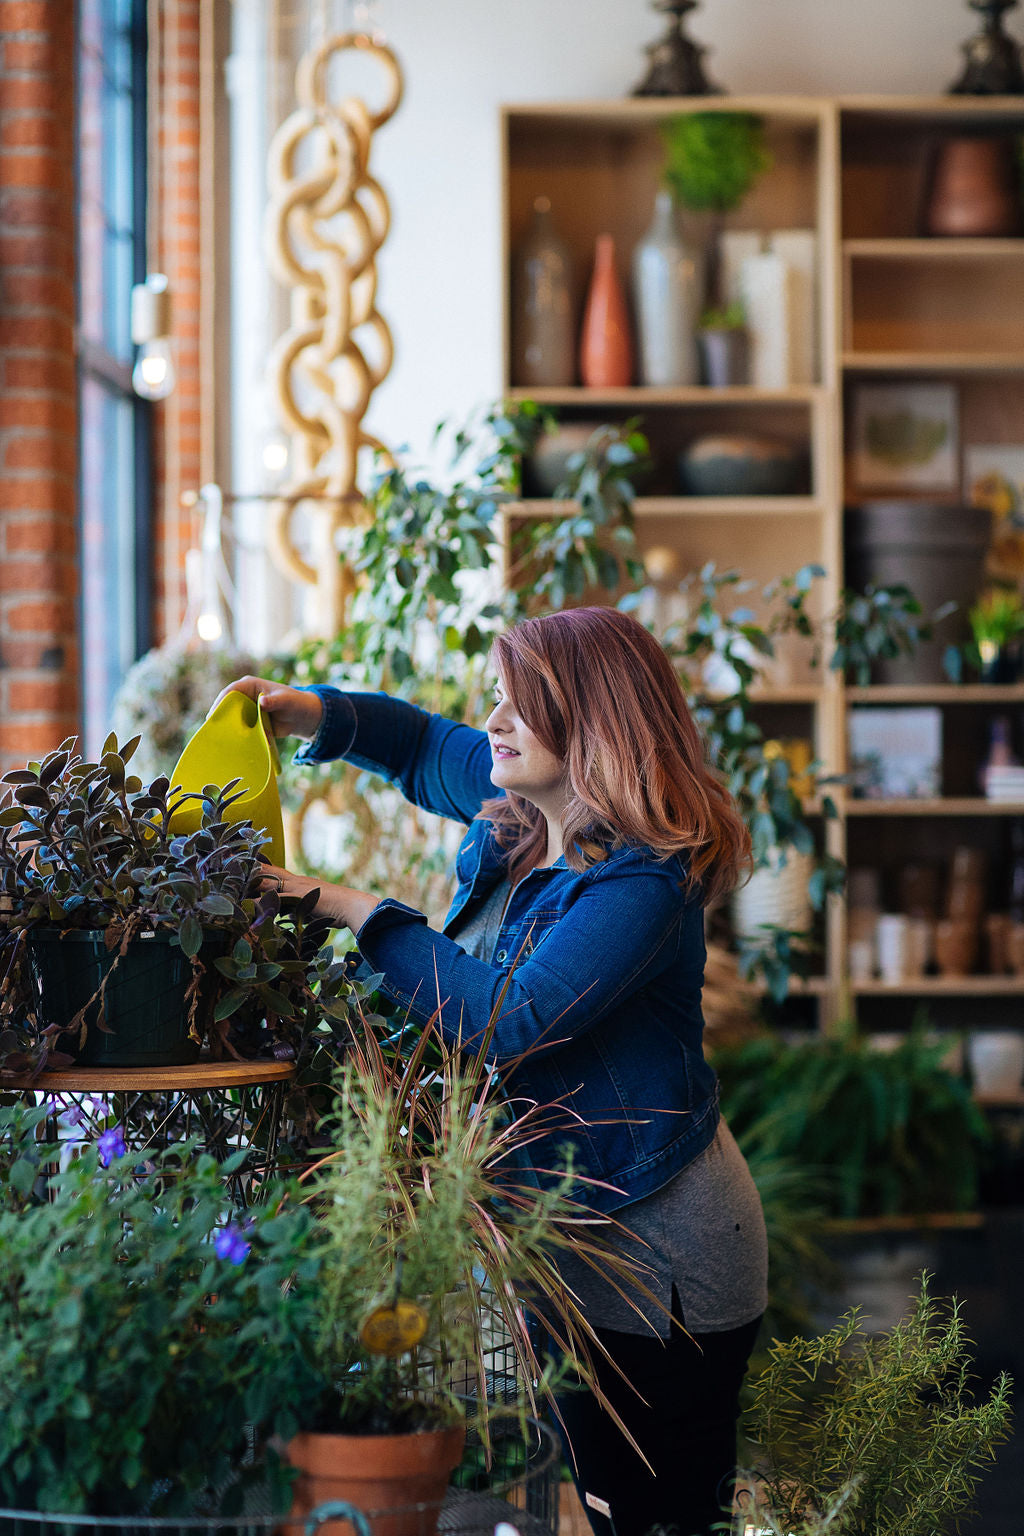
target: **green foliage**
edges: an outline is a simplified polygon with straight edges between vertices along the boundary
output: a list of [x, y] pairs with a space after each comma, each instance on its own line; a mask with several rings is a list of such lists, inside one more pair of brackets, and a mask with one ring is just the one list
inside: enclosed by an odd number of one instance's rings
[[841, 1035], [787, 1044], [768, 1033], [715, 1053], [715, 1066], [722, 1084], [723, 1112], [746, 1149], [789, 1160], [824, 1177], [830, 1211], [841, 1218], [968, 1208], [975, 1203], [979, 1148], [987, 1137], [986, 1124], [966, 1085], [940, 1065], [947, 1044], [931, 1041], [919, 1025], [892, 1052], [881, 1052], [850, 1029]]
[[522, 522], [514, 534], [507, 577], [510, 595], [507, 617], [510, 621], [585, 601], [588, 590], [609, 593], [637, 587], [644, 579], [643, 565], [636, 556], [632, 509], [635, 493], [631, 478], [645, 462], [649, 444], [633, 420], [620, 426], [598, 426], [581, 452], [569, 456], [566, 481], [555, 491], [555, 501], [573, 501], [575, 509], [549, 519], [531, 518]]
[[951, 613], [956, 604], [944, 605], [928, 619], [922, 619], [922, 606], [907, 587], [901, 584], [877, 587], [869, 584], [862, 593], [847, 589], [842, 592], [839, 608], [833, 619], [835, 645], [829, 664], [832, 669], [843, 672], [857, 687], [870, 685], [872, 667], [877, 662], [913, 654], [920, 642], [931, 638], [933, 624]]
[[764, 144], [764, 121], [753, 114], [715, 111], [680, 114], [661, 126], [666, 154], [664, 179], [678, 201], [694, 211], [729, 212], [738, 207], [758, 177], [769, 170], [774, 160]]
[[872, 1337], [863, 1332], [855, 1309], [822, 1337], [774, 1343], [767, 1366], [754, 1380], [750, 1434], [764, 1452], [760, 1475], [766, 1512], [754, 1515], [755, 1524], [796, 1536], [933, 1536], [965, 1513], [973, 1497], [979, 1472], [1010, 1433], [1010, 1382], [1004, 1373], [987, 1396], [976, 1398], [971, 1389], [971, 1351], [957, 1301], [942, 1304], [929, 1294], [926, 1275], [911, 1314], [888, 1332]]
[[[268, 1447], [300, 1431], [398, 1433], [462, 1412], [462, 1394], [473, 1394], [486, 1421], [488, 1348], [507, 1337], [518, 1355], [524, 1413], [552, 1383], [528, 1333], [522, 1298], [561, 1341], [574, 1371], [589, 1382], [594, 1335], [558, 1276], [557, 1257], [565, 1248], [621, 1283], [636, 1267], [610, 1253], [584, 1203], [587, 1181], [557, 1166], [538, 1179], [530, 1169], [530, 1145], [566, 1122], [559, 1109], [526, 1105], [512, 1118], [503, 1081], [487, 1062], [487, 1039], [476, 1054], [449, 1051], [434, 1028], [388, 1036], [386, 1021], [366, 1014], [351, 1032], [346, 1060], [334, 1076], [335, 1110], [322, 1129], [327, 1154], [298, 1182], [269, 1178], [260, 1205], [241, 1213], [230, 1206], [223, 1179], [241, 1165], [241, 1152], [220, 1166], [189, 1142], [152, 1157], [125, 1152], [120, 1130], [110, 1127], [96, 1143], [66, 1134], [60, 1145], [39, 1141], [46, 1109], [0, 1109], [0, 1501], [10, 1507], [100, 1513], [181, 1512], [201, 1505], [211, 1489], [228, 1483], [224, 1513], [238, 1506], [246, 1481], [267, 1482], [279, 1508], [287, 1498], [287, 1477]], [[255, 1435], [256, 1463], [243, 1466], [247, 1424]], [[421, 1338], [395, 1328], [411, 1319], [425, 1327]]]
[[[165, 776], [145, 785], [127, 769], [138, 739], [120, 747], [111, 735], [97, 764], [75, 755], [73, 738], [41, 762], [7, 774], [0, 818], [0, 892], [5, 908], [0, 938], [0, 1071], [35, 1074], [51, 1060], [61, 1030], [80, 1027], [81, 1021], [43, 1019], [26, 954], [26, 937], [34, 928], [101, 930], [116, 963], [130, 941], [143, 932], [166, 932], [191, 960], [193, 977], [186, 999], [190, 1025], [200, 1039], [207, 1030], [222, 1048], [252, 1056], [273, 1051], [290, 1056], [322, 1017], [346, 1019], [351, 986], [326, 943], [327, 926], [312, 919], [315, 894], [297, 900], [263, 888], [261, 850], [267, 838], [247, 821], [228, 820], [237, 781], [205, 790], [200, 829], [187, 835], [172, 832], [173, 811], [193, 796], [174, 796]], [[220, 940], [222, 950], [201, 1010], [198, 990], [208, 968], [200, 953], [207, 939]]]
[[715, 329], [734, 330], [743, 329], [746, 325], [746, 315], [743, 305], [737, 300], [720, 307], [705, 309], [701, 314], [700, 322], [703, 329]]
[[[844, 870], [840, 860], [817, 848], [807, 807], [795, 790], [786, 760], [766, 754], [764, 733], [754, 716], [751, 694], [765, 660], [772, 658], [782, 635], [793, 634], [812, 642], [817, 631], [805, 605], [816, 580], [825, 575], [821, 567], [811, 564], [765, 588], [760, 595], [767, 617], [759, 623], [751, 606], [730, 604], [752, 592], [753, 585], [734, 570], [719, 571], [710, 563], [679, 585], [693, 602], [685, 620], [669, 628], [662, 640], [708, 744], [710, 759], [723, 776], [751, 832], [756, 866], [765, 866], [779, 849], [813, 855], [816, 864], [810, 881], [811, 906], [820, 911], [828, 895], [843, 888]], [[791, 975], [807, 971], [814, 936], [767, 927], [759, 939], [744, 941], [738, 956], [745, 976], [763, 975], [771, 996], [780, 1001], [786, 996]], [[821, 796], [821, 814], [828, 819], [837, 813], [828, 794]], [[717, 690], [709, 689], [708, 678], [720, 681]], [[621, 606], [636, 605], [629, 598]]]
[[[92, 1513], [174, 1513], [191, 1510], [207, 1489], [234, 1480], [222, 1503], [226, 1513], [238, 1508], [247, 1480], [269, 1486], [277, 1508], [287, 1508], [288, 1479], [268, 1445], [270, 1435], [294, 1433], [292, 1409], [269, 1390], [262, 1362], [280, 1346], [293, 1354], [291, 1307], [284, 1286], [305, 1246], [311, 1221], [300, 1205], [286, 1205], [287, 1186], [280, 1185], [272, 1200], [240, 1217], [227, 1209], [223, 1166], [188, 1143], [142, 1162], [122, 1155], [103, 1167], [98, 1147], [79, 1145], [62, 1172], [56, 1165], [57, 1147], [36, 1140], [44, 1110], [0, 1109], [0, 1130], [8, 1155], [0, 1195], [0, 1495], [4, 1507]], [[215, 1237], [233, 1226], [235, 1262], [218, 1256]], [[256, 1461], [245, 1467], [246, 1424], [255, 1429]]]
[[1024, 603], [1019, 592], [1012, 588], [993, 586], [980, 595], [978, 602], [969, 610], [969, 619], [975, 644], [980, 649], [985, 644], [999, 648], [1009, 643], [1024, 631]]

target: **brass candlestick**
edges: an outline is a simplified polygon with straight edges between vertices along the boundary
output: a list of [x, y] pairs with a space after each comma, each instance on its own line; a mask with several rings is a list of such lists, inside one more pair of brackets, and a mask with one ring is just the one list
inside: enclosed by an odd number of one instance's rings
[[646, 47], [649, 63], [647, 74], [633, 92], [634, 96], [673, 96], [722, 94], [721, 88], [709, 82], [705, 74], [702, 61], [706, 49], [685, 36], [682, 29], [684, 16], [698, 5], [698, 0], [654, 0], [653, 9], [663, 12], [672, 18], [668, 31], [661, 39]]
[[1019, 46], [1003, 29], [1003, 13], [1016, 7], [1018, 0], [968, 0], [968, 4], [984, 18], [981, 30], [962, 46], [967, 61], [960, 77], [950, 88], [950, 93], [957, 94], [999, 95], [1024, 93], [1024, 67]]

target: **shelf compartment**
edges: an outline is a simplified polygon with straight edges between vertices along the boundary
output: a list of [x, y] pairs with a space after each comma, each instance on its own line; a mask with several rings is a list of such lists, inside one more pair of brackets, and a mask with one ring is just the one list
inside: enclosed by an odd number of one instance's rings
[[967, 250], [960, 242], [947, 254], [941, 245], [926, 259], [908, 260], [904, 251], [919, 242], [909, 242], [899, 253], [863, 254], [847, 246], [845, 252], [844, 350], [848, 355], [914, 354], [925, 359], [987, 356], [1010, 359], [1024, 352], [1024, 242], [1011, 241], [983, 254]]
[[1003, 98], [958, 97], [928, 98], [840, 98], [841, 172], [841, 228], [846, 239], [915, 239], [921, 231], [935, 153], [944, 138], [975, 131], [1012, 136], [1024, 130], [1024, 103], [1019, 97]]

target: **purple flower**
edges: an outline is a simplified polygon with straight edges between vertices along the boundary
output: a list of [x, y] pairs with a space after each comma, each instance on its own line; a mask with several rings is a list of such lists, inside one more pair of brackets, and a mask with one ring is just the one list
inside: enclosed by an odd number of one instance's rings
[[100, 1134], [97, 1144], [100, 1164], [104, 1168], [108, 1168], [113, 1161], [126, 1155], [127, 1147], [121, 1125], [115, 1125]]
[[242, 1264], [252, 1249], [245, 1239], [242, 1230], [232, 1224], [214, 1230], [214, 1247], [218, 1258], [226, 1260], [236, 1266]]

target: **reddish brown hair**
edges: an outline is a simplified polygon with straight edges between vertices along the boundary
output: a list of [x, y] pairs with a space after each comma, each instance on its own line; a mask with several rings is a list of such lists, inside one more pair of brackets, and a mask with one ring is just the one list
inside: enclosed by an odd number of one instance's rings
[[[562, 820], [565, 861], [580, 870], [603, 857], [606, 846], [647, 846], [660, 857], [689, 853], [689, 879], [700, 882], [705, 899], [712, 902], [727, 893], [750, 865], [750, 837], [734, 801], [709, 764], [704, 740], [693, 719], [671, 664], [659, 643], [637, 620], [612, 608], [585, 607], [523, 621], [495, 640], [492, 655], [504, 689], [521, 718], [546, 749], [564, 761], [570, 796]], [[487, 801], [480, 814], [493, 821], [499, 842], [510, 851], [511, 879], [519, 879], [544, 855], [547, 827], [541, 810], [516, 794]]]

